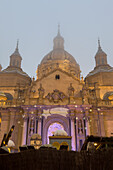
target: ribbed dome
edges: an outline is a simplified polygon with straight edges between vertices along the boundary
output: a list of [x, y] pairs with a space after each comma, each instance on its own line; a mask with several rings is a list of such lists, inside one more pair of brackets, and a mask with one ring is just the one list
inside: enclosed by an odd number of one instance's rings
[[68, 136], [67, 132], [64, 130], [57, 130], [56, 132], [55, 130], [54, 136]]
[[53, 51], [52, 51], [48, 54], [42, 59], [41, 64], [49, 63], [49, 62], [57, 60], [69, 60], [71, 63], [76, 64], [77, 64], [77, 63], [73, 56], [64, 50], [64, 38], [60, 35], [60, 31], [58, 27], [58, 32], [56, 37], [54, 38], [53, 43], [54, 43], [53, 47]]
[[44, 57], [41, 62], [38, 66], [37, 71], [37, 79], [39, 79], [51, 72], [52, 72], [57, 69], [59, 69], [68, 73], [73, 76], [74, 76], [79, 79], [80, 79], [80, 71], [81, 73], [79, 65], [76, 61], [74, 57], [66, 51], [64, 49], [64, 38], [60, 35], [60, 31], [58, 27], [58, 32], [56, 37], [54, 38], [53, 43], [54, 43], [53, 46], [53, 50], [45, 56]]
[[41, 64], [45, 64], [46, 62], [46, 64], [52, 61], [54, 61], [57, 60], [55, 61], [60, 60], [67, 60], [72, 63], [77, 65], [77, 63], [73, 56], [64, 50], [60, 49], [57, 49], [52, 51], [44, 57], [41, 62]]

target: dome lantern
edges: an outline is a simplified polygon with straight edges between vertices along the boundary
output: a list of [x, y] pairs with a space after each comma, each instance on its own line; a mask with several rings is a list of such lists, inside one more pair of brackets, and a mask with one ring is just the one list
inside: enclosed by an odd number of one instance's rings
[[21, 62], [22, 58], [19, 53], [18, 46], [19, 41], [17, 39], [17, 44], [16, 48], [14, 52], [10, 57], [10, 66], [19, 67], [21, 68]]
[[54, 39], [53, 42], [54, 44], [53, 49], [64, 49], [64, 39], [60, 34], [60, 25], [58, 25], [58, 31], [57, 35]]
[[100, 39], [98, 39], [98, 50], [95, 56], [96, 67], [102, 65], [107, 65], [107, 55], [102, 49], [100, 43]]

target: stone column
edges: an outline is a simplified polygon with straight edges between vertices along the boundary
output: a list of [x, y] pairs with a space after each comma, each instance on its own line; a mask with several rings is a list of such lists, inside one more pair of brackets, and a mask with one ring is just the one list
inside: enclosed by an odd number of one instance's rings
[[22, 139], [22, 144], [20, 145], [26, 145], [26, 141], [27, 129], [27, 117], [26, 119], [25, 117], [23, 126]]
[[75, 150], [75, 130], [74, 119], [71, 119], [71, 132], [72, 140], [71, 138], [72, 142], [71, 140], [72, 146], [72, 150], [76, 151]]
[[15, 124], [16, 112], [16, 110], [12, 110], [11, 108], [10, 113], [10, 117], [9, 128], [10, 130], [11, 126]]
[[38, 130], [37, 131], [40, 136], [41, 136], [41, 119], [39, 119], [38, 122]]
[[105, 130], [104, 125], [103, 114], [103, 112], [101, 116], [101, 112], [99, 117], [100, 119], [100, 134], [101, 136], [105, 136]]
[[90, 135], [90, 123], [88, 119], [86, 122], [86, 129], [87, 127], [86, 132], [86, 136], [89, 135]]

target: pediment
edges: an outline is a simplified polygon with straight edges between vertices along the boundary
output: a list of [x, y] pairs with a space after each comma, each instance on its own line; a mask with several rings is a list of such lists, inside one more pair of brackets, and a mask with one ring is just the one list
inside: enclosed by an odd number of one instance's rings
[[56, 73], [57, 76], [58, 72], [60, 75], [60, 73], [66, 75], [64, 76], [70, 77], [75, 80], [79, 82], [80, 82], [80, 79], [73, 75], [67, 72], [62, 70], [63, 69], [58, 68], [49, 73], [45, 75], [40, 79], [37, 79], [36, 82], [44, 79]]

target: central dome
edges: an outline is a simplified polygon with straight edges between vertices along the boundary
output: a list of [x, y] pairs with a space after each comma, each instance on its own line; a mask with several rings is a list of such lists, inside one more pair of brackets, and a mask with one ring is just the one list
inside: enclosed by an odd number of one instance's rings
[[67, 60], [72, 63], [77, 64], [77, 63], [73, 56], [64, 50], [64, 38], [60, 35], [60, 31], [58, 27], [58, 32], [56, 37], [54, 38], [53, 43], [54, 43], [53, 47], [53, 51], [52, 51], [49, 53], [42, 59], [41, 64], [44, 64], [50, 62], [52, 60], [64, 60], [62, 61]]
[[53, 40], [53, 50], [44, 57], [41, 62], [39, 66], [38, 64], [37, 75], [37, 79], [39, 79], [46, 75], [52, 71], [56, 69], [60, 69], [66, 72], [67, 72], [72, 75], [79, 79], [80, 79], [80, 71], [81, 73], [79, 65], [76, 61], [74, 57], [66, 51], [64, 49], [64, 38], [60, 35], [60, 31], [58, 26], [58, 31], [57, 35]]

